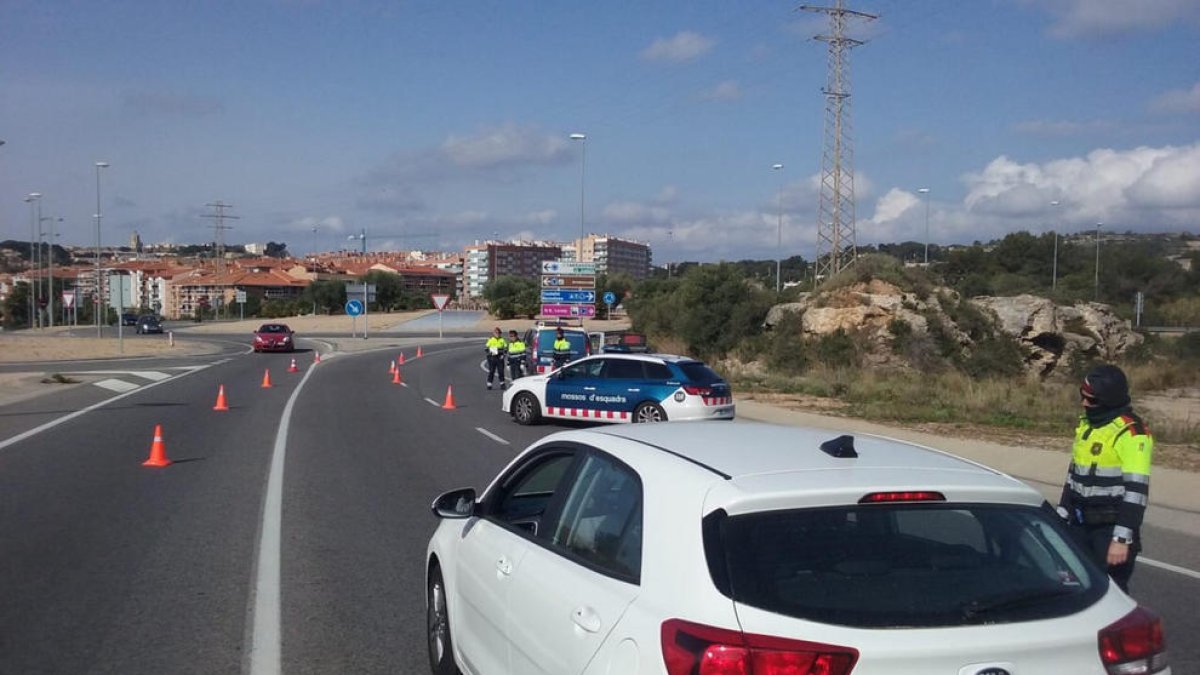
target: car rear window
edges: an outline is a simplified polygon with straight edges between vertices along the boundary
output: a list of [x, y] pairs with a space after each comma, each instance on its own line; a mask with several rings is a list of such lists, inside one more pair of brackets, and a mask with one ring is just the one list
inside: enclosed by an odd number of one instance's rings
[[698, 384], [707, 384], [724, 381], [719, 375], [705, 364], [697, 361], [683, 362], [677, 364], [691, 382]]
[[[588, 338], [584, 333], [572, 331], [564, 331], [564, 337], [570, 344], [570, 350], [574, 356], [582, 356], [586, 354]], [[541, 330], [538, 339], [538, 349], [544, 356], [553, 353], [553, 344], [556, 338], [556, 330]]]
[[1106, 577], [1077, 548], [1052, 514], [1038, 508], [1017, 506], [888, 504], [769, 512], [725, 517], [721, 510], [705, 519], [705, 540], [710, 572], [721, 591], [737, 602], [791, 617], [854, 627], [934, 627], [1014, 622], [1057, 617], [1075, 613], [1099, 599], [1108, 587]]

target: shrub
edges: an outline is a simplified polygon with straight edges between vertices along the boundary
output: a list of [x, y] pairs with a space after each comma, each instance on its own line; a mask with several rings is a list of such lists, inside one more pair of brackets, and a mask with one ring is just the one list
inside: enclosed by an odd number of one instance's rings
[[801, 327], [802, 319], [801, 315], [794, 313], [787, 313], [769, 335], [769, 350], [767, 356], [767, 363], [771, 369], [790, 375], [803, 374], [808, 368], [811, 361], [810, 349], [803, 338]]
[[1017, 377], [1024, 373], [1023, 365], [1025, 356], [1017, 342], [1002, 336], [986, 338], [977, 343], [963, 362], [962, 370], [975, 379], [982, 379], [990, 377]]
[[843, 329], [839, 329], [817, 339], [813, 348], [816, 360], [826, 366], [835, 368], [856, 366], [859, 364], [860, 354], [859, 348], [854, 338]]

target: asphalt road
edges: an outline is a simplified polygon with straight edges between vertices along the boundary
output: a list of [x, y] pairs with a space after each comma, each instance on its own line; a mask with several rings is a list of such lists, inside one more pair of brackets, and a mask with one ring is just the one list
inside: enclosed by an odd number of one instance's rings
[[[261, 626], [272, 622], [270, 594], [261, 593], [260, 545], [272, 540], [272, 527], [263, 520], [273, 454], [281, 451], [281, 524], [278, 530], [279, 670], [286, 673], [427, 673], [424, 626], [424, 548], [436, 522], [427, 509], [434, 495], [467, 484], [480, 488], [523, 447], [559, 426], [519, 427], [500, 413], [498, 391], [485, 391], [478, 344], [429, 347], [419, 361], [408, 347], [401, 385], [393, 384], [387, 366], [400, 350], [341, 354], [314, 367], [306, 354], [299, 373], [284, 372], [291, 356], [270, 354], [210, 357], [209, 365], [123, 394], [118, 399], [13, 443], [7, 439], [96, 403], [89, 398], [45, 397], [0, 409], [0, 673], [250, 673], [250, 644], [263, 644]], [[1175, 673], [1200, 672], [1200, 622], [1193, 607], [1200, 579], [1142, 565], [1134, 578], [1134, 596], [1164, 616]], [[1155, 558], [1196, 570], [1200, 543], [1170, 530], [1149, 529], [1146, 536]], [[170, 467], [142, 468], [156, 424], [162, 424]], [[292, 403], [288, 432], [276, 447], [283, 412], [303, 380], [303, 388]], [[211, 410], [221, 383], [232, 409], [225, 413]], [[457, 410], [441, 409], [448, 385], [453, 385]], [[260, 388], [264, 369], [270, 368], [273, 388]]]

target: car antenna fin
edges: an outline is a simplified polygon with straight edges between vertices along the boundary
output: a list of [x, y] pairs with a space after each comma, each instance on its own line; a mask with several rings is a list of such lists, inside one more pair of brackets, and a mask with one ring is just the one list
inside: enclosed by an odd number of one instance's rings
[[856, 458], [859, 456], [854, 446], [854, 437], [851, 435], [842, 435], [827, 441], [819, 446], [822, 451], [831, 456], [837, 458]]

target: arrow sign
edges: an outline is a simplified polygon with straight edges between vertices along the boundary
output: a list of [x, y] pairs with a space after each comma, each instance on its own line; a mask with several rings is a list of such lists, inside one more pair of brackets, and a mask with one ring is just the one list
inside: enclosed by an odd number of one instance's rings
[[584, 304], [541, 304], [541, 316], [580, 317], [595, 317], [595, 306]]
[[542, 274], [590, 275], [596, 274], [596, 264], [593, 262], [574, 262], [552, 261], [542, 261]]
[[565, 288], [590, 289], [595, 287], [595, 277], [587, 275], [558, 275], [552, 276], [542, 275], [542, 288]]
[[357, 299], [351, 299], [345, 305], [345, 310], [346, 314], [355, 317], [360, 315], [363, 313], [364, 307], [362, 301]]
[[594, 303], [596, 295], [594, 291], [588, 290], [573, 290], [543, 289], [541, 292], [541, 302], [546, 303], [559, 303], [582, 304]]

